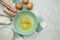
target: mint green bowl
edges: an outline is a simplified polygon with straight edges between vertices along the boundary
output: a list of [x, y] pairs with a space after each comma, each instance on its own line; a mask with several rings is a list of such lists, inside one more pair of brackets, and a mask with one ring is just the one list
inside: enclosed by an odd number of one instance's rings
[[[15, 27], [13, 27], [16, 33], [17, 32], [18, 34], [25, 35], [29, 35], [35, 32], [37, 28], [38, 24], [37, 18], [35, 14], [27, 10], [26, 11], [22, 11], [17, 13], [18, 14], [14, 17], [13, 22], [13, 26]], [[19, 21], [21, 16], [24, 16], [22, 15], [26, 15], [26, 17], [29, 16], [32, 21], [32, 25], [30, 29], [24, 30], [19, 26], [18, 21]]]

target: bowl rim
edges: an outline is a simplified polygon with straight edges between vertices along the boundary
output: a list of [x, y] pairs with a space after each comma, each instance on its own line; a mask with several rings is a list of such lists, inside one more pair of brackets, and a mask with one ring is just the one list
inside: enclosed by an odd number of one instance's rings
[[27, 11], [32, 13], [36, 18], [37, 21], [35, 22], [37, 22], [35, 26], [36, 26], [36, 27], [33, 32], [32, 32], [28, 34], [23, 34], [17, 31], [14, 27], [14, 20], [15, 16], [13, 19], [13, 27], [14, 31], [18, 33], [18, 34], [25, 35], [29, 35], [35, 32], [37, 28], [38, 24], [38, 19], [36, 15], [32, 12], [28, 10], [24, 10], [20, 11], [16, 14], [19, 14], [19, 12]]

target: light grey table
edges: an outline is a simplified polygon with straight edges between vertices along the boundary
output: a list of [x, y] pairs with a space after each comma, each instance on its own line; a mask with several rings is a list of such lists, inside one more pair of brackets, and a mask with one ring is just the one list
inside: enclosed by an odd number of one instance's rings
[[[48, 25], [44, 28], [44, 30], [41, 31], [39, 34], [35, 36], [31, 39], [30, 40], [60, 40], [60, 0], [39, 0], [39, 1], [37, 0], [34, 1], [34, 0], [30, 0], [33, 1], [35, 4], [38, 4], [36, 5], [36, 8], [39, 8], [37, 10], [40, 13], [40, 16], [42, 16], [44, 20], [47, 22]], [[38, 6], [40, 6], [38, 7]], [[38, 3], [39, 2], [39, 3]], [[36, 12], [36, 11], [35, 12]]]
[[32, 39], [37, 40], [60, 40], [60, 0], [40, 0], [40, 4], [39, 2], [40, 6], [40, 13], [43, 18], [44, 18], [47, 23], [48, 24], [46, 28], [35, 37]]

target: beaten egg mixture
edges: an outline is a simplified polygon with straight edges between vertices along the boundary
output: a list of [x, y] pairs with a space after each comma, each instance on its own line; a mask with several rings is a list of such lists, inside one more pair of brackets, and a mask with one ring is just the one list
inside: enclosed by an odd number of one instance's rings
[[29, 17], [23, 17], [19, 20], [19, 24], [22, 29], [26, 29], [25, 30], [30, 28], [32, 24], [31, 19], [30, 21]]

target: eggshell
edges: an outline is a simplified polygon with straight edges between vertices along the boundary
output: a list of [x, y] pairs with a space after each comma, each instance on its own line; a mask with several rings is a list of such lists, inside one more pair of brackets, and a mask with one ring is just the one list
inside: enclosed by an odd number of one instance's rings
[[21, 10], [22, 8], [22, 4], [18, 3], [16, 3], [15, 6], [18, 10]]
[[34, 7], [33, 6], [32, 2], [29, 2], [26, 7], [29, 11], [30, 10]]
[[29, 0], [23, 0], [21, 1], [25, 4], [28, 4]]

